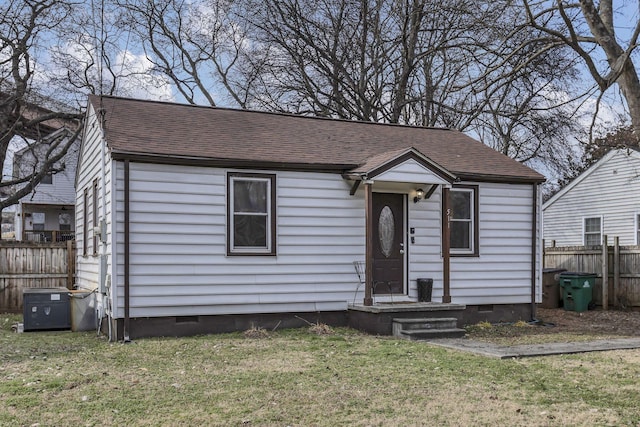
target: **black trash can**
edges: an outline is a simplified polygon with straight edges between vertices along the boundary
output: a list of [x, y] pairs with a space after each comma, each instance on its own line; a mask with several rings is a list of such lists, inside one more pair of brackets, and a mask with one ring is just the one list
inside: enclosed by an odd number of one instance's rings
[[429, 278], [417, 278], [418, 302], [430, 302], [432, 297], [433, 279]]

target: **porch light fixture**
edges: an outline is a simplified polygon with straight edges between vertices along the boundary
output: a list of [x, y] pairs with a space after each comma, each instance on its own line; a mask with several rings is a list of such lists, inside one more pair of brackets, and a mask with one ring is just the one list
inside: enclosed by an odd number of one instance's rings
[[421, 188], [420, 188], [416, 190], [416, 195], [413, 200], [414, 202], [415, 203], [416, 203], [424, 198], [425, 194], [424, 190]]

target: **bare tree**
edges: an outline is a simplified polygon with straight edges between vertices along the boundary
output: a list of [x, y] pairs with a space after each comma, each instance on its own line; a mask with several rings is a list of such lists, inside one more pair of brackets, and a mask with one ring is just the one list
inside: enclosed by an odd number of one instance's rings
[[117, 0], [118, 5], [125, 11], [122, 25], [132, 29], [138, 43], [154, 66], [152, 72], [166, 76], [184, 99], [190, 103], [205, 103], [213, 106], [222, 101], [245, 108], [255, 75], [243, 71], [243, 64], [250, 62], [253, 67], [244, 67], [245, 70], [256, 69], [261, 52], [255, 52], [247, 42], [247, 28], [242, 25], [242, 20], [231, 20], [235, 6], [234, 2], [219, 0], [207, 0], [187, 2], [180, 0]]
[[[530, 55], [530, 60], [534, 60], [542, 52], [559, 48], [569, 48], [574, 54], [575, 59], [581, 61], [599, 91], [600, 97], [615, 85], [619, 87], [621, 93], [625, 100], [636, 138], [640, 139], [640, 82], [634, 61], [634, 55], [638, 46], [638, 38], [640, 34], [640, 20], [638, 16], [640, 5], [636, 2], [635, 19], [629, 12], [625, 13], [621, 10], [616, 11], [613, 0], [580, 0], [576, 2], [561, 0], [547, 1], [523, 0], [526, 13], [526, 20], [518, 29], [533, 28], [544, 34], [544, 44]], [[624, 26], [632, 25], [625, 40], [616, 25], [616, 18], [620, 18]]]
[[533, 166], [547, 165], [547, 169], [561, 173], [574, 165], [575, 153], [562, 143], [571, 131], [577, 131], [574, 111], [557, 103], [553, 95], [568, 85], [575, 75], [574, 64], [559, 51], [540, 52], [532, 62], [526, 60], [539, 45], [540, 32], [534, 29], [515, 31], [515, 24], [524, 12], [507, 2], [405, 0], [352, 2], [344, 0], [266, 0], [249, 8], [248, 18], [258, 31], [253, 34], [261, 45], [270, 47], [270, 57], [260, 65], [263, 85], [253, 92], [252, 104], [264, 109], [354, 119], [428, 126], [444, 126], [469, 132], [478, 136], [487, 144], [513, 158]]
[[45, 137], [54, 130], [66, 126], [70, 127], [75, 133], [73, 137], [47, 142], [46, 156], [29, 175], [14, 179], [0, 178], [0, 188], [19, 188], [0, 201], [0, 210], [15, 203], [34, 188], [47, 173], [56, 173], [59, 166], [56, 166], [81, 129], [79, 122], [80, 116], [75, 112], [67, 108], [63, 108], [37, 89], [34, 79], [40, 65], [36, 60], [38, 50], [45, 49], [52, 31], [59, 27], [70, 15], [72, 4], [56, 0], [11, 0], [0, 5], [0, 164], [4, 164], [11, 140], [15, 138], [21, 138], [33, 149], [43, 143]]

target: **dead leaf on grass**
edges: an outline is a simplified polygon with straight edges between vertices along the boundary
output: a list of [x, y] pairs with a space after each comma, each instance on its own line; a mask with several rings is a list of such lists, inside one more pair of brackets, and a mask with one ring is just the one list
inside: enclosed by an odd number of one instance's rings
[[269, 332], [265, 329], [261, 327], [258, 327], [254, 326], [246, 331], [245, 330], [243, 334], [245, 338], [256, 339], [268, 338], [269, 336]]
[[312, 333], [319, 335], [330, 335], [334, 333], [334, 331], [330, 326], [323, 323], [318, 323], [311, 325], [308, 330]]

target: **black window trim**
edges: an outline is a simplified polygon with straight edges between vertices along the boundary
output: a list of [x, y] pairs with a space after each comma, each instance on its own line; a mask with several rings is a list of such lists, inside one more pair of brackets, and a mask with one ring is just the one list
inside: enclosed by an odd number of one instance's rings
[[82, 229], [83, 237], [82, 241], [83, 243], [83, 257], [86, 257], [88, 254], [88, 188], [84, 188], [83, 193], [83, 221], [82, 225], [83, 231]]
[[[93, 180], [92, 195], [92, 228], [95, 229], [98, 225], [98, 180], [97, 178]], [[92, 238], [93, 251], [93, 255], [96, 256], [98, 255], [98, 236], [92, 229], [93, 240]]]
[[[227, 256], [277, 256], [276, 233], [276, 174], [256, 173], [232, 172], [227, 172], [227, 190], [226, 194], [227, 214], [227, 222], [226, 226], [227, 236]], [[233, 182], [235, 178], [248, 178], [261, 179], [269, 181], [269, 188], [270, 192], [269, 197], [270, 208], [269, 215], [269, 247], [265, 250], [249, 251], [251, 250], [234, 250], [232, 237], [233, 230], [232, 226], [233, 210], [231, 193], [233, 190]]]

